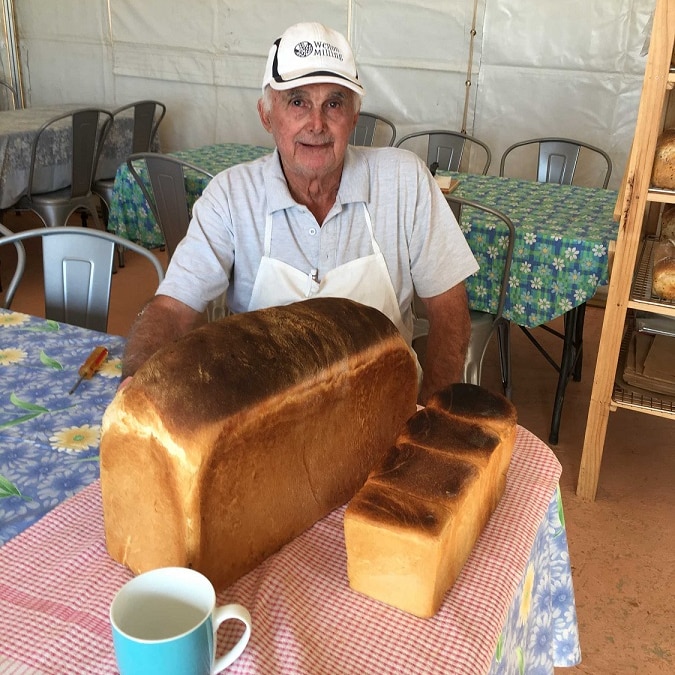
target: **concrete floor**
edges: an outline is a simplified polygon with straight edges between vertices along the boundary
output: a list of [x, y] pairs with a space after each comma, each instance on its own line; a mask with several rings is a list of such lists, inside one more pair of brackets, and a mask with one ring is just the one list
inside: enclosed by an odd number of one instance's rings
[[[600, 307], [588, 307], [585, 328], [585, 353], [582, 382], [570, 382], [563, 412], [559, 444], [553, 448], [564, 469], [561, 479], [581, 639], [582, 664], [574, 668], [557, 670], [558, 675], [577, 673], [598, 675], [675, 674], [673, 582], [675, 575], [674, 521], [675, 513], [675, 426], [672, 420], [621, 410], [611, 413], [596, 502], [588, 503], [576, 497], [575, 491], [603, 311]], [[539, 437], [547, 440], [557, 375], [517, 328], [512, 331], [514, 399], [521, 424]], [[126, 267], [114, 275], [109, 332], [124, 335], [144, 303], [153, 294], [152, 272], [144, 261], [128, 253]], [[35, 283], [27, 283], [16, 298], [14, 309], [40, 315], [43, 311]], [[496, 349], [491, 348], [484, 364], [483, 385], [498, 389]], [[18, 218], [10, 212], [3, 221], [13, 230], [36, 226], [29, 213]], [[556, 356], [561, 348], [557, 339], [540, 331], [540, 339]], [[2, 283], [8, 283], [10, 264], [2, 257]]]

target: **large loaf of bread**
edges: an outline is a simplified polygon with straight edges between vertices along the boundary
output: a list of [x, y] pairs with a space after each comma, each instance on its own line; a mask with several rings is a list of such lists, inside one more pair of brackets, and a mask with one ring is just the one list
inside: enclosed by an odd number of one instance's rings
[[393, 324], [379, 311], [345, 299], [323, 298], [232, 316], [203, 326], [155, 354], [117, 395], [104, 414], [101, 443], [101, 482], [106, 543], [110, 555], [137, 573], [161, 566], [186, 566], [203, 572], [219, 590], [226, 587], [335, 508], [347, 502], [363, 484], [369, 472], [391, 445], [404, 422], [416, 411], [417, 377], [415, 358]]
[[507, 399], [471, 384], [456, 384], [434, 395], [427, 405], [409, 420], [393, 446], [371, 473], [364, 486], [349, 503], [345, 513], [344, 525], [350, 586], [355, 590], [420, 617], [429, 617], [437, 612], [447, 591], [451, 588], [503, 493], [516, 434], [516, 410]]

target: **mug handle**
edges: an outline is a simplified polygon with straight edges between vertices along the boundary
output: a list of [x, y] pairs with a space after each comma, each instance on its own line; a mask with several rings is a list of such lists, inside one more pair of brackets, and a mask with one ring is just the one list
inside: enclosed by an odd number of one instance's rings
[[243, 634], [235, 646], [228, 652], [219, 658], [215, 660], [211, 671], [213, 675], [223, 670], [232, 664], [243, 652], [250, 638], [251, 632], [251, 617], [249, 611], [241, 605], [237, 604], [229, 604], [215, 608], [213, 616], [214, 642], [216, 642], [215, 636], [219, 626], [226, 620], [235, 619], [241, 621], [246, 627]]

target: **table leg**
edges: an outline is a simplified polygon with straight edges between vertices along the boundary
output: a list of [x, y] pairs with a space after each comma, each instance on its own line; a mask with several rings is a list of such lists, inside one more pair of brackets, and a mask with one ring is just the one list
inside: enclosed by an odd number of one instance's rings
[[567, 312], [564, 317], [564, 331], [562, 356], [554, 404], [549, 440], [550, 444], [557, 444], [563, 404], [566, 387], [570, 377], [576, 373], [577, 364], [581, 357], [582, 349], [581, 334], [583, 330], [583, 321], [585, 309], [585, 305], [581, 305]]
[[577, 307], [577, 316], [574, 340], [578, 354], [577, 354], [574, 368], [573, 377], [574, 381], [580, 382], [581, 380], [583, 353], [583, 332], [585, 316], [586, 302]]

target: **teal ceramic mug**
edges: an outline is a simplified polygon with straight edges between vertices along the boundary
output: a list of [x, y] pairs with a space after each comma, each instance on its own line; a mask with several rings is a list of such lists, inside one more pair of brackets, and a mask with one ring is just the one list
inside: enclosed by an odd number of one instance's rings
[[[114, 649], [121, 675], [174, 675], [214, 675], [230, 665], [241, 655], [249, 640], [251, 631], [251, 616], [242, 605], [232, 604], [216, 607], [215, 589], [207, 578], [194, 570], [178, 567], [165, 567], [142, 573], [124, 585], [114, 598], [110, 610]], [[239, 620], [246, 628], [237, 643], [224, 655], [216, 659], [216, 633], [220, 624], [228, 620]]]

